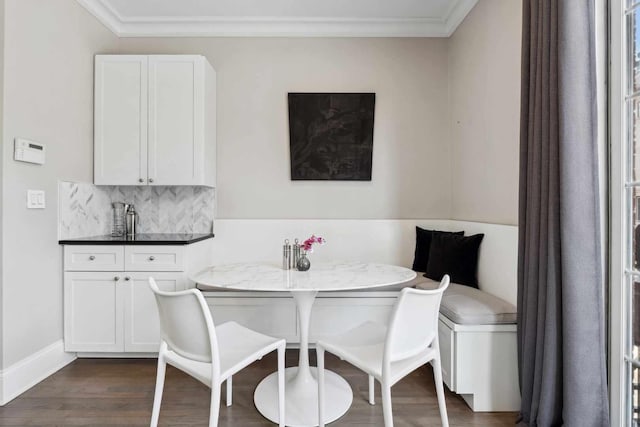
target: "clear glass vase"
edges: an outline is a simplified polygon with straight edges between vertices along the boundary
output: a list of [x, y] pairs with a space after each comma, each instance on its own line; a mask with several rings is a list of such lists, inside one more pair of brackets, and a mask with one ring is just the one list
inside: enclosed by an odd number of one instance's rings
[[112, 205], [113, 212], [112, 229], [112, 236], [125, 236], [125, 204], [120, 202], [113, 202]]

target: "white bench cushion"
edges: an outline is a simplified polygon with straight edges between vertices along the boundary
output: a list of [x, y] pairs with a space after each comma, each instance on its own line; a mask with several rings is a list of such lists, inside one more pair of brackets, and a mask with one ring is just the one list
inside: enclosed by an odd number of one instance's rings
[[[481, 290], [467, 286], [452, 283], [443, 295], [440, 310], [441, 313], [455, 323], [460, 324], [512, 324], [516, 323], [517, 313], [514, 305], [495, 296]], [[427, 279], [415, 286], [420, 289], [435, 289], [439, 284], [439, 282]]]

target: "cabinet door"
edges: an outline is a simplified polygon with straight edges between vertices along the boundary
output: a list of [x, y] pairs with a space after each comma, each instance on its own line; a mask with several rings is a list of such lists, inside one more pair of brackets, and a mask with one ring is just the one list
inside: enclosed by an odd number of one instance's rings
[[148, 283], [148, 278], [152, 276], [162, 291], [175, 291], [184, 289], [184, 273], [137, 272], [135, 273], [125, 273], [124, 318], [124, 352], [157, 352], [159, 348], [160, 336], [159, 317], [155, 299]]
[[147, 174], [148, 86], [148, 77], [147, 56], [125, 55], [97, 55], [95, 59], [94, 162], [94, 183], [98, 185], [135, 185], [146, 184]]
[[65, 272], [64, 277], [64, 323], [65, 351], [92, 352], [123, 352], [123, 335], [122, 290], [123, 274], [116, 272]]
[[[182, 55], [149, 56], [149, 135], [148, 176], [150, 185], [196, 185], [203, 184], [204, 127], [205, 78], [204, 73], [204, 58], [200, 56]], [[209, 120], [216, 120], [212, 116]]]

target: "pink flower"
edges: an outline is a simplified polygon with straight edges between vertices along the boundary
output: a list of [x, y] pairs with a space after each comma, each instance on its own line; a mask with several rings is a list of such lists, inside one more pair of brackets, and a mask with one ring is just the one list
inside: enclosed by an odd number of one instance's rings
[[313, 252], [313, 245], [315, 244], [319, 244], [321, 245], [326, 243], [325, 239], [321, 237], [317, 237], [313, 234], [311, 237], [304, 241], [301, 245], [302, 250], [309, 253]]

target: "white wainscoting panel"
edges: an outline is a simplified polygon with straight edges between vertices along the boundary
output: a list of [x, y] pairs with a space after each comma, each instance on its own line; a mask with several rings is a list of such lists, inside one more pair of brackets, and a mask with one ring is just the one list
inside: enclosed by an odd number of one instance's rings
[[450, 222], [450, 229], [464, 230], [466, 235], [471, 235], [481, 233], [485, 234], [480, 247], [478, 270], [478, 278], [480, 289], [499, 297], [517, 306], [517, 268], [518, 246], [518, 227], [513, 225], [503, 225], [471, 222], [457, 221]]
[[517, 252], [518, 230], [517, 226], [446, 220], [423, 219], [409, 220], [379, 220], [253, 219], [217, 219], [214, 224], [213, 255], [212, 264], [240, 262], [281, 262], [282, 246], [285, 238], [304, 240], [312, 234], [324, 237], [327, 241], [326, 245], [317, 247], [309, 257], [312, 263], [333, 260], [348, 260], [378, 262], [411, 267], [415, 248], [415, 226], [431, 229], [449, 230], [453, 231], [464, 230], [466, 235], [485, 233], [480, 251], [478, 273], [480, 288], [515, 305], [517, 298]]
[[327, 241], [326, 245], [316, 247], [313, 253], [309, 255], [310, 263], [333, 260], [349, 260], [388, 263], [411, 267], [415, 246], [415, 226], [419, 225], [426, 228], [443, 228], [448, 226], [448, 221], [442, 220], [361, 220], [357, 219], [337, 220], [316, 219], [276, 220], [233, 220], [217, 219], [214, 224], [214, 263], [245, 262], [281, 262], [282, 246], [285, 238], [292, 240], [297, 237], [302, 241], [313, 234], [324, 237]]

